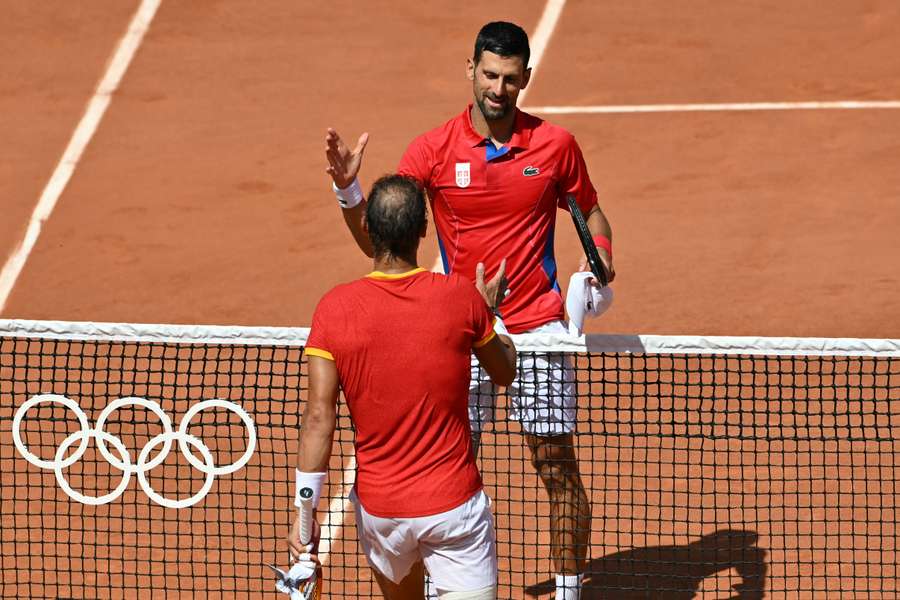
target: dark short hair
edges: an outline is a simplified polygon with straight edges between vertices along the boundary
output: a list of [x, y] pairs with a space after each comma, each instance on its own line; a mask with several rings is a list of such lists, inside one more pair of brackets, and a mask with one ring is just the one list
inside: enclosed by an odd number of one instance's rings
[[474, 64], [478, 64], [484, 51], [488, 51], [503, 57], [517, 56], [522, 58], [524, 68], [528, 68], [528, 63], [530, 56], [530, 50], [527, 33], [516, 24], [500, 21], [485, 24], [479, 32], [476, 38], [474, 50]]
[[422, 230], [426, 223], [427, 213], [424, 192], [415, 179], [400, 175], [385, 175], [378, 179], [373, 185], [369, 194], [366, 207], [365, 217], [369, 235], [376, 256], [408, 256], [416, 252]]

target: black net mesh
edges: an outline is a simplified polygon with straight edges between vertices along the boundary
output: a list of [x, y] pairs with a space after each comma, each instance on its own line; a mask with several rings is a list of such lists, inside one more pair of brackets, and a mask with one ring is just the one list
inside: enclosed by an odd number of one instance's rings
[[[496, 406], [495, 420], [482, 434], [479, 463], [494, 510], [498, 540], [500, 598], [552, 597], [557, 561], [582, 529], [590, 528], [582, 598], [900, 598], [897, 461], [900, 456], [900, 358], [868, 356], [789, 356], [638, 354], [593, 351], [566, 354], [577, 391], [578, 423], [571, 450], [577, 464], [543, 466], [540, 478], [519, 424], [506, 418], [512, 401], [506, 393], [483, 395]], [[293, 515], [293, 464], [306, 384], [306, 366], [300, 346], [65, 340], [0, 337], [0, 508], [3, 557], [0, 596], [37, 598], [278, 597], [265, 563], [288, 564], [284, 537]], [[353, 512], [345, 497], [352, 482], [353, 430], [342, 403], [329, 481], [320, 511], [325, 532], [326, 598], [379, 597], [357, 544]], [[58, 398], [76, 403], [93, 429], [109, 404], [127, 397], [153, 401], [178, 429], [203, 443], [217, 469], [247, 460], [231, 473], [205, 474], [210, 462], [194, 442], [166, 444], [153, 438], [166, 429], [154, 408], [128, 402], [107, 415], [97, 437], [71, 435], [82, 429], [76, 413]], [[248, 426], [229, 406], [208, 406], [182, 425], [190, 408], [210, 398], [231, 401], [251, 417], [256, 440], [250, 454]], [[576, 519], [580, 478], [592, 520]], [[32, 405], [13, 426], [18, 409], [38, 395], [57, 395]], [[170, 502], [197, 502], [180, 509], [153, 501], [145, 488]], [[143, 472], [124, 475], [121, 466], [136, 464], [143, 448]], [[71, 498], [78, 495], [111, 499], [96, 506]], [[27, 461], [14, 442], [14, 428], [34, 463]]]

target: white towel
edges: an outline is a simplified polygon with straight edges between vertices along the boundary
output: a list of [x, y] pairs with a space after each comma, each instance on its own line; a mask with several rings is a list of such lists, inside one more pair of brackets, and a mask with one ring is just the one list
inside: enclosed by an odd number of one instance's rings
[[566, 298], [566, 309], [569, 316], [569, 333], [578, 337], [582, 334], [585, 319], [589, 317], [594, 318], [599, 317], [610, 307], [613, 300], [613, 290], [608, 286], [599, 289], [589, 282], [595, 277], [591, 272], [576, 272], [570, 277]]
[[276, 582], [276, 587], [277, 591], [290, 595], [290, 600], [304, 600], [306, 596], [304, 594], [304, 585], [310, 578], [314, 576], [316, 569], [316, 565], [310, 558], [309, 553], [305, 553], [300, 556], [298, 561], [293, 563], [287, 572], [271, 567], [281, 575], [281, 579]]

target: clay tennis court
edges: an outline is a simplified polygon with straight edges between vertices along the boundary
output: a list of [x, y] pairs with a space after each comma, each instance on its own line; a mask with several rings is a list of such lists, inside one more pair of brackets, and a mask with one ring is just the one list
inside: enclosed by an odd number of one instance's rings
[[[593, 333], [862, 338], [900, 338], [900, 140], [900, 109], [875, 107], [900, 98], [900, 5], [890, 0], [852, 0], [724, 3], [715, 1], [594, 3], [570, 1], [561, 6], [523, 105], [575, 133], [615, 234], [616, 305], [588, 329]], [[478, 27], [491, 19], [513, 20], [534, 33], [547, 7], [543, 0], [492, 3], [334, 2], [324, 7], [309, 3], [163, 0], [18, 275], [0, 317], [22, 319], [305, 327], [322, 293], [371, 269], [344, 227], [325, 174], [324, 131], [331, 125], [349, 139], [371, 132], [362, 178], [363, 187], [394, 167], [410, 139], [461, 111], [472, 95], [463, 68]], [[75, 3], [2, 0], [0, 26], [0, 203], [0, 257], [12, 256], [21, 245], [34, 211], [141, 1], [115, 0]], [[580, 448], [591, 486], [608, 491], [594, 500], [595, 528], [591, 557], [617, 561], [617, 553], [661, 546], [670, 532], [636, 532], [615, 548], [599, 532], [605, 500], [623, 510], [629, 499], [610, 496], [617, 485], [639, 493], [614, 465], [635, 447]], [[523, 456], [515, 428], [504, 424], [483, 461], [503, 462], [509, 475], [487, 483], [512, 515], [546, 514], [545, 498]], [[511, 559], [513, 597], [523, 597], [551, 575], [544, 524], [508, 542], [521, 546], [522, 559]], [[638, 451], [673, 471], [653, 474], [673, 482], [739, 467], [717, 465], [709, 448], [645, 447]], [[867, 446], [880, 460], [862, 466], [893, 479], [899, 442], [862, 440], [838, 448], [851, 459], [836, 466], [847, 481]], [[794, 467], [817, 474], [816, 447], [769, 446], [768, 441], [745, 451], [749, 470], [771, 449]], [[562, 214], [556, 244], [561, 283], [576, 269], [581, 248]], [[771, 521], [768, 503], [777, 491], [743, 490], [747, 520]], [[898, 598], [897, 570], [884, 569], [873, 577], [871, 598]], [[789, 567], [769, 574], [768, 598], [825, 597], [785, 588]], [[797, 103], [859, 101], [861, 108], [799, 109]], [[897, 543], [896, 513], [892, 507], [878, 536]], [[698, 577], [697, 595], [714, 598], [717, 587], [714, 575]], [[655, 407], [632, 407], [623, 421], [647, 419]], [[590, 380], [585, 392], [600, 398], [612, 382]], [[429, 267], [438, 253], [430, 237], [419, 257]], [[271, 590], [270, 581], [246, 572], [252, 590]], [[348, 524], [331, 543], [334, 557], [352, 530]], [[779, 109], [739, 109], [740, 103], [784, 103]], [[692, 506], [728, 512], [703, 494]], [[527, 531], [528, 516], [520, 516], [509, 528]], [[687, 112], [684, 105], [721, 105]], [[887, 424], [900, 426], [892, 407]], [[838, 493], [823, 481], [819, 493]], [[677, 532], [695, 541], [698, 531]], [[699, 517], [685, 513], [656, 519]]]

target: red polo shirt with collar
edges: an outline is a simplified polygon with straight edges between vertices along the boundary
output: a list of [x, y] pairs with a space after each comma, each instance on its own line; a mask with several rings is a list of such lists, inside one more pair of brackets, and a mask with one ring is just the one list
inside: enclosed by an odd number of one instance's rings
[[427, 191], [432, 207], [445, 273], [455, 273], [474, 281], [477, 263], [485, 262], [488, 276], [493, 275], [502, 259], [506, 259], [510, 293], [501, 305], [504, 321], [511, 333], [520, 333], [564, 317], [563, 301], [558, 283], [554, 247], [554, 231], [557, 206], [567, 211], [566, 196], [573, 193], [584, 212], [597, 203], [597, 194], [590, 180], [582, 153], [573, 136], [564, 129], [517, 109], [513, 133], [509, 142], [499, 149], [476, 132], [471, 122], [471, 104], [460, 115], [413, 140], [400, 161], [397, 172], [416, 178]]

